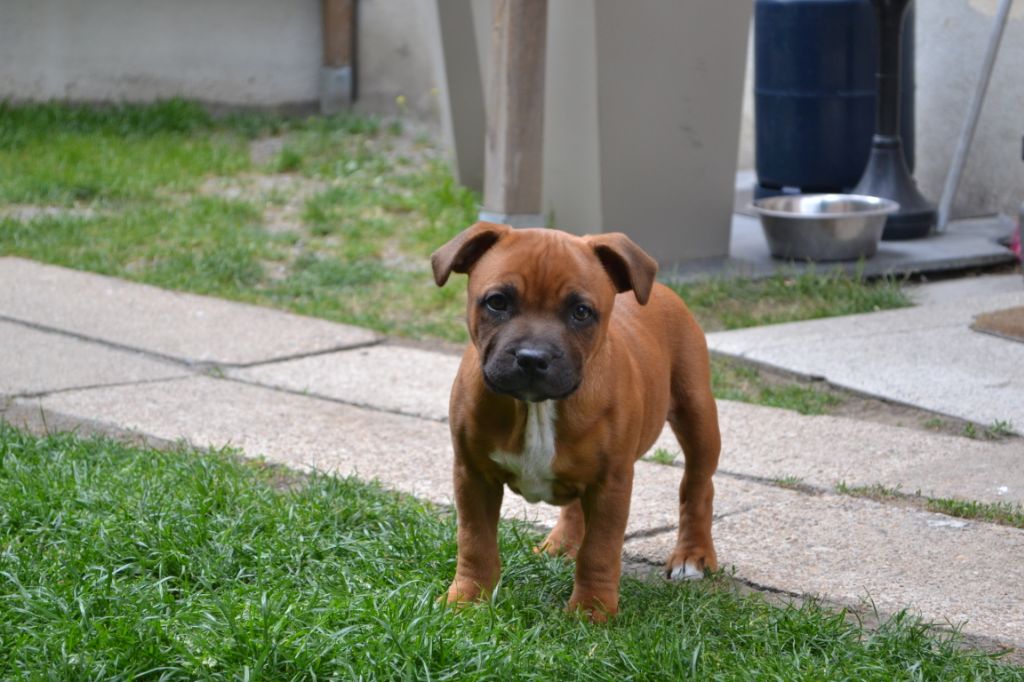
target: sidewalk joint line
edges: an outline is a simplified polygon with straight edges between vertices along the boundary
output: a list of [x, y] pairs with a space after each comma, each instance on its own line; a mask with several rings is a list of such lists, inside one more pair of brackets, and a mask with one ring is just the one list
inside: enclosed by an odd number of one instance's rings
[[234, 382], [240, 384], [328, 402], [380, 413], [438, 423], [447, 424], [448, 418], [436, 418], [388, 408], [362, 403], [346, 401], [339, 398], [317, 393], [260, 383], [253, 380], [225, 374], [226, 375], [212, 378]]
[[308, 358], [335, 353], [352, 351], [381, 345], [385, 340], [382, 336], [368, 341], [345, 344], [324, 349], [297, 353], [264, 360], [259, 360], [247, 363], [207, 363], [212, 366], [224, 369], [247, 369]]
[[0, 321], [19, 325], [38, 331], [60, 335], [77, 340], [102, 346], [113, 349], [137, 354], [199, 371], [206, 370], [211, 363], [195, 362], [175, 356], [168, 355], [154, 351], [139, 348], [116, 342], [46, 325], [7, 316], [0, 313]]
[[98, 384], [92, 384], [80, 386], [76, 386], [33, 392], [8, 394], [5, 396], [17, 400], [42, 399], [51, 396], [74, 392], [95, 390], [169, 382], [180, 381], [192, 378], [190, 374], [182, 376], [173, 376]]
[[193, 360], [124, 344], [30, 321], [11, 317], [0, 313], [0, 322], [5, 322], [47, 333], [51, 333], [121, 351], [133, 353], [181, 366], [199, 374], [228, 369], [244, 369], [257, 366], [299, 359], [312, 356], [352, 350], [378, 345], [384, 341], [383, 337], [368, 341], [349, 344], [343, 344], [326, 349], [288, 355], [245, 363], [227, 363], [203, 360]]

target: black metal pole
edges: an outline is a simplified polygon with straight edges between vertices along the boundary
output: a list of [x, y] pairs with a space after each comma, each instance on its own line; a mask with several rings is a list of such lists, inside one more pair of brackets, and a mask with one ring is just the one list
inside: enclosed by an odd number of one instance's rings
[[900, 110], [900, 67], [902, 23], [909, 0], [872, 0], [878, 25], [879, 47], [878, 69], [876, 78], [878, 91], [876, 128], [869, 160], [864, 173], [854, 192], [891, 199], [900, 204], [899, 210], [888, 217], [882, 238], [890, 240], [920, 238], [928, 235], [936, 221], [935, 207], [921, 195], [907, 167], [903, 152], [899, 126]]

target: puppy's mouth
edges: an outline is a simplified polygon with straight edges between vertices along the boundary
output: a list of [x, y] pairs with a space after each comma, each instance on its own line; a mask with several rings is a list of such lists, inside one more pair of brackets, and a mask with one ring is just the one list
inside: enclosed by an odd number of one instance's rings
[[527, 379], [521, 382], [508, 382], [496, 381], [489, 376], [486, 368], [482, 368], [484, 382], [488, 389], [495, 393], [508, 396], [524, 402], [542, 402], [548, 400], [561, 400], [567, 398], [577, 391], [581, 383], [579, 378], [567, 389], [551, 386], [545, 386], [545, 382], [530, 381]]

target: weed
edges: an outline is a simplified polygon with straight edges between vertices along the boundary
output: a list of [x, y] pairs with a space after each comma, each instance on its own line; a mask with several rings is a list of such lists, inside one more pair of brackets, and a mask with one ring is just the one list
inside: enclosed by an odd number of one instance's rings
[[986, 437], [992, 440], [1010, 437], [1015, 434], [1013, 423], [1008, 420], [994, 420], [986, 429]]
[[783, 477], [774, 479], [773, 481], [775, 485], [788, 489], [801, 490], [807, 487], [802, 476], [789, 475]]
[[1003, 502], [993, 503], [947, 498], [937, 498], [924, 495], [919, 490], [912, 494], [902, 492], [899, 486], [893, 487], [877, 484], [862, 486], [849, 486], [843, 481], [834, 486], [835, 493], [879, 501], [890, 500], [900, 500], [931, 511], [958, 517], [985, 521], [1024, 529], [1024, 506], [1015, 503]]
[[900, 491], [900, 486], [891, 487], [880, 484], [875, 484], [864, 486], [849, 486], [843, 481], [835, 485], [835, 491], [840, 494], [877, 500], [898, 499], [906, 497], [906, 495]]
[[649, 461], [664, 465], [672, 465], [676, 460], [679, 453], [670, 451], [664, 448], [656, 448], [652, 453], [645, 458]]
[[1024, 529], [1024, 505], [1006, 502], [990, 503], [944, 498], [927, 498], [927, 508], [932, 511], [962, 518], [983, 520]]

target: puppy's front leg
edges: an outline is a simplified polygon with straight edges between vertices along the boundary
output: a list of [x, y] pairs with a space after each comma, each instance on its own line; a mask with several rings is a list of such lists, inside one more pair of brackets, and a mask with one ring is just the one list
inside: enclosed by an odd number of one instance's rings
[[618, 609], [619, 583], [621, 572], [621, 555], [629, 512], [633, 474], [631, 463], [624, 470], [611, 473], [601, 485], [588, 488], [581, 499], [585, 522], [585, 533], [576, 558], [577, 562], [574, 589], [567, 607], [568, 611], [584, 610], [594, 622], [604, 622], [608, 617], [616, 614]]
[[454, 467], [454, 486], [458, 523], [457, 541], [458, 551], [456, 574], [447, 592], [447, 603], [472, 601], [488, 597], [499, 579], [501, 567], [497, 536], [497, 529], [504, 486], [487, 481], [457, 450]]

